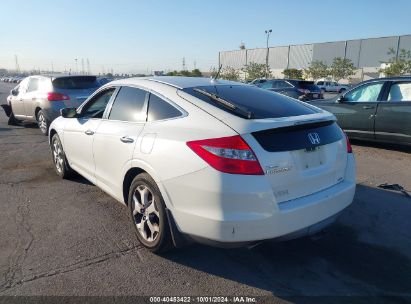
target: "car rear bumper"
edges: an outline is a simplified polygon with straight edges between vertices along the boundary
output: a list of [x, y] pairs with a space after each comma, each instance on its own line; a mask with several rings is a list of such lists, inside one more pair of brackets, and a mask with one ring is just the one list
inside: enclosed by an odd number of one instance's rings
[[342, 182], [322, 191], [290, 201], [277, 203], [270, 186], [263, 176], [248, 176], [221, 174], [210, 167], [190, 174], [163, 182], [170, 204], [169, 208], [172, 213], [179, 231], [205, 243], [209, 242], [228, 243], [244, 243], [295, 235], [300, 235], [308, 234], [313, 231], [312, 227], [335, 216], [352, 203], [355, 191], [355, 162], [353, 154], [349, 154], [345, 178]]

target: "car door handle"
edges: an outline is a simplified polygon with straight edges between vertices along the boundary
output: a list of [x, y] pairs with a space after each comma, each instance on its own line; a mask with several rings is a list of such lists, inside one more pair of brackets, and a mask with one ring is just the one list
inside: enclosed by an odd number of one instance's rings
[[373, 109], [376, 107], [374, 106], [363, 106], [363, 109]]
[[86, 130], [85, 133], [87, 135], [92, 135], [95, 133], [91, 130]]
[[134, 139], [127, 136], [124, 136], [119, 139], [124, 143], [133, 143], [134, 141]]

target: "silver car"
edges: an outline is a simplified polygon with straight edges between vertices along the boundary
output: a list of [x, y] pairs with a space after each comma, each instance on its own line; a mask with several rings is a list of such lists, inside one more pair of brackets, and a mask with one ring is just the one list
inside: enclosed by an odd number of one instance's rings
[[49, 125], [54, 119], [60, 115], [60, 109], [69, 107], [73, 108], [77, 107], [100, 86], [97, 80], [96, 76], [82, 75], [37, 75], [35, 76], [30, 76], [22, 80], [20, 84], [10, 91], [10, 95], [7, 99], [7, 104], [1, 105], [9, 118], [9, 124], [14, 125], [23, 120], [37, 122], [42, 133], [47, 136]]

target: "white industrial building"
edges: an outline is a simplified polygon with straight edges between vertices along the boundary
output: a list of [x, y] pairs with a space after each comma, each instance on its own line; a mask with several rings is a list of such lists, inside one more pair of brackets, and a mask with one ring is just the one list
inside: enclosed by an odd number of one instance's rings
[[[290, 68], [301, 69], [305, 69], [309, 67], [312, 61], [319, 60], [331, 65], [335, 57], [347, 58], [351, 60], [356, 68], [358, 68], [356, 75], [352, 77], [352, 81], [356, 82], [379, 76], [378, 70], [383, 62], [387, 62], [392, 55], [387, 54], [391, 47], [397, 54], [402, 49], [411, 50], [411, 35], [404, 35], [402, 36], [394, 36], [331, 42], [269, 47], [268, 50], [268, 63], [274, 77], [283, 78], [282, 70]], [[229, 51], [223, 51], [219, 52], [219, 63], [224, 67], [231, 67], [240, 70], [247, 64], [253, 62], [262, 64], [266, 63], [267, 48], [258, 48], [254, 49], [244, 49]]]

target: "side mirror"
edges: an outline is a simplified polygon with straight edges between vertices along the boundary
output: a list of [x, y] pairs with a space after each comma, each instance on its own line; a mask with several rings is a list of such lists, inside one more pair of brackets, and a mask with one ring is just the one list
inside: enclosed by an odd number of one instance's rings
[[337, 103], [342, 103], [347, 100], [345, 99], [344, 95], [340, 95], [337, 99], [337, 101], [336, 99]]
[[76, 108], [64, 108], [60, 110], [61, 116], [64, 118], [74, 118], [78, 116], [78, 114], [76, 110]]
[[18, 95], [18, 90], [14, 89], [13, 88], [10, 92], [11, 95], [16, 96]]

